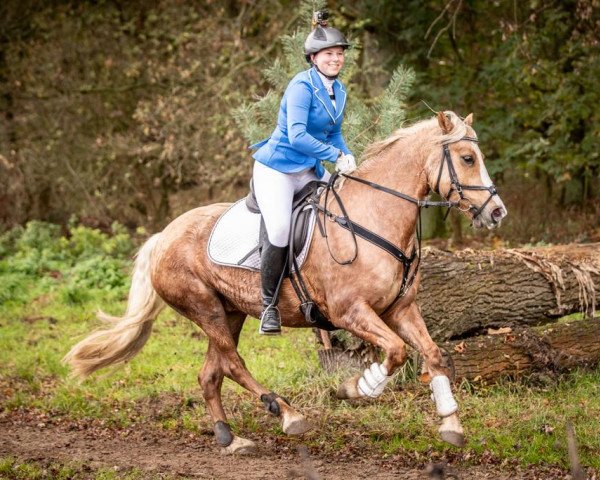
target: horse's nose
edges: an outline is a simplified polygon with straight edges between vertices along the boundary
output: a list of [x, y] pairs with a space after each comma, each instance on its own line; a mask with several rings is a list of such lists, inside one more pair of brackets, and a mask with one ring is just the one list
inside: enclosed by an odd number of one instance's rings
[[506, 215], [505, 209], [501, 207], [496, 207], [491, 213], [492, 220], [497, 223], [498, 222]]

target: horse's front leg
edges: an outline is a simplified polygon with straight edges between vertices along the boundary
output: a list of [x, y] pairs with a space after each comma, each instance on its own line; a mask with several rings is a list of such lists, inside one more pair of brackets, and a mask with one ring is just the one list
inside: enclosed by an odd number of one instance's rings
[[432, 391], [438, 415], [443, 419], [439, 430], [442, 440], [459, 447], [465, 446], [464, 433], [458, 415], [458, 406], [453, 396], [449, 379], [451, 372], [443, 364], [441, 351], [431, 338], [419, 309], [414, 301], [406, 308], [393, 312], [388, 323], [395, 328], [402, 339], [407, 343], [420, 352], [424, 359], [426, 371], [430, 380], [430, 387]]
[[375, 398], [381, 395], [385, 387], [395, 370], [405, 362], [407, 356], [405, 344], [399, 336], [388, 327], [366, 302], [361, 302], [353, 305], [341, 316], [333, 320], [334, 324], [348, 331], [358, 337], [382, 349], [386, 355], [382, 364], [374, 363], [362, 373], [352, 377], [344, 382], [337, 391], [337, 397], [341, 399], [352, 399], [365, 397]]

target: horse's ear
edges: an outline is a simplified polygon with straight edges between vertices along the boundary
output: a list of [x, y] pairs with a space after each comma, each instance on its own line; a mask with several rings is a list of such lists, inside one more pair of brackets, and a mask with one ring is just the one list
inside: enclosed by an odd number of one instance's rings
[[464, 119], [464, 123], [468, 126], [472, 126], [473, 122], [473, 113], [471, 113]]
[[448, 134], [452, 131], [453, 127], [453, 125], [450, 119], [450, 117], [445, 115], [444, 112], [441, 111], [437, 113], [437, 117], [439, 125], [441, 129], [444, 134]]

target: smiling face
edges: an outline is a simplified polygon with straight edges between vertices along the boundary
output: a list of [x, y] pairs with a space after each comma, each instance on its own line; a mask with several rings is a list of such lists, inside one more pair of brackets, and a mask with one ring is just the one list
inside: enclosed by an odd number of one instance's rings
[[311, 55], [311, 60], [324, 75], [334, 77], [338, 75], [344, 65], [345, 55], [345, 50], [341, 47], [331, 47], [319, 51], [315, 54]]

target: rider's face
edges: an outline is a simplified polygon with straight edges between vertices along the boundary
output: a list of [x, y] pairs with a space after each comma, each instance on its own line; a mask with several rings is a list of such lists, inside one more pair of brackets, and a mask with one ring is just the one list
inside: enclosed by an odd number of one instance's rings
[[334, 76], [338, 75], [344, 64], [344, 56], [345, 52], [342, 47], [331, 47], [322, 50], [312, 56], [313, 63], [315, 64], [322, 73], [328, 76]]

